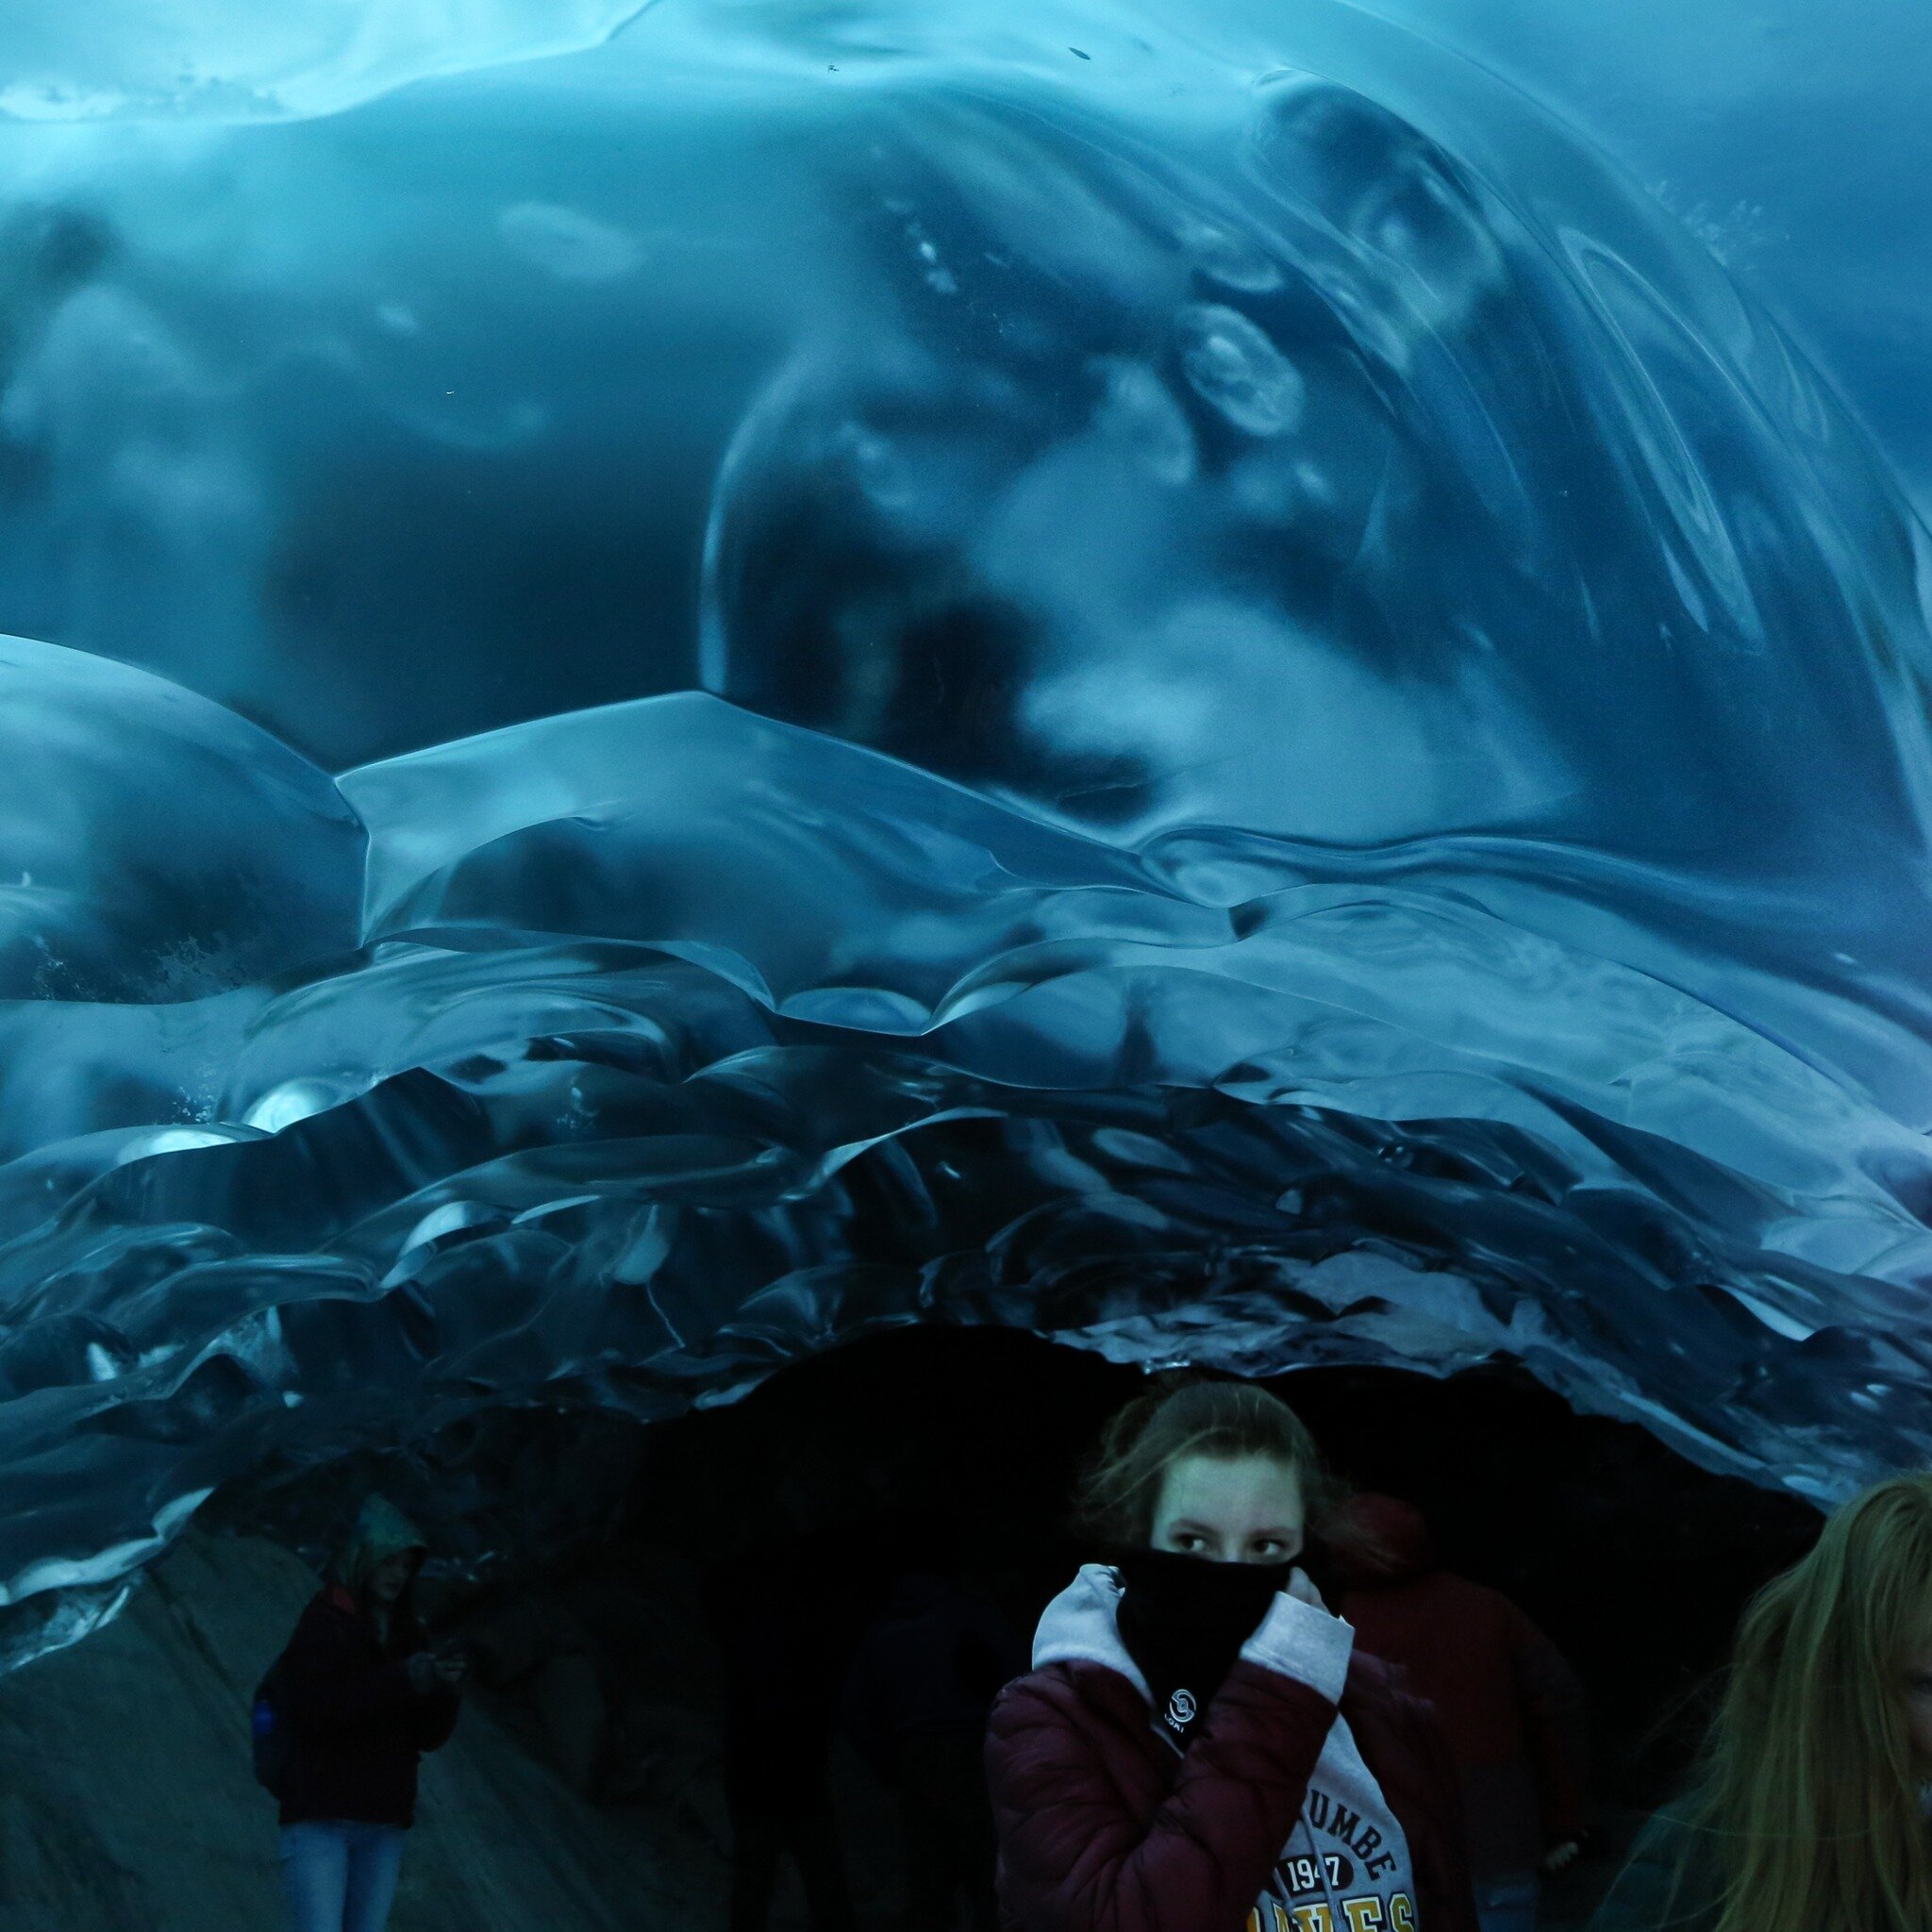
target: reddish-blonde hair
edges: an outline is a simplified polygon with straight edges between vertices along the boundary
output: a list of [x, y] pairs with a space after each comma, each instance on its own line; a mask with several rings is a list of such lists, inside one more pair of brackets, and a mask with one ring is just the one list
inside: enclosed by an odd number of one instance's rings
[[1320, 1521], [1335, 1499], [1336, 1488], [1310, 1431], [1286, 1402], [1256, 1385], [1183, 1374], [1164, 1376], [1111, 1418], [1079, 1484], [1075, 1507], [1076, 1528], [1105, 1548], [1124, 1550], [1144, 1544], [1151, 1539], [1154, 1514], [1166, 1471], [1177, 1459], [1194, 1454], [1227, 1459], [1257, 1456], [1274, 1458], [1298, 1474], [1311, 1522]]

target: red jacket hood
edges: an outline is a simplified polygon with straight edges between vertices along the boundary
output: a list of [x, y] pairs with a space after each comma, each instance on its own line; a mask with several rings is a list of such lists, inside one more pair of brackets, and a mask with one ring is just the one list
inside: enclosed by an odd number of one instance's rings
[[1385, 1494], [1363, 1492], [1350, 1498], [1337, 1512], [1324, 1532], [1337, 1561], [1352, 1583], [1369, 1585], [1395, 1583], [1433, 1571], [1437, 1566], [1436, 1553], [1424, 1519], [1415, 1507]]

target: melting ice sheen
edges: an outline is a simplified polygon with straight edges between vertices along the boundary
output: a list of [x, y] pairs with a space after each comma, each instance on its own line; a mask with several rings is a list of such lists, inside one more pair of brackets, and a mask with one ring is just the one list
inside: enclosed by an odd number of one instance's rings
[[[1694, 1459], [1828, 1498], [1876, 1467], [1929, 1455], [1924, 634], [1917, 528], [1861, 437], [1787, 344], [1692, 242], [1516, 95], [1347, 8], [1184, 40], [1152, 12], [978, 17], [749, 6], [652, 13], [580, 59], [394, 94], [328, 125], [413, 175], [425, 221], [466, 192], [435, 162], [488, 106], [542, 136], [478, 166], [527, 177], [474, 232], [554, 306], [499, 310], [502, 390], [426, 401], [422, 369], [329, 334], [341, 288], [290, 281], [275, 326], [353, 377], [340, 425], [303, 420], [309, 465], [381, 424], [393, 466], [457, 449], [540, 467], [587, 366], [544, 352], [543, 317], [589, 311], [660, 332], [690, 284], [652, 264], [682, 244], [776, 250], [770, 203], [813, 208], [742, 395], [713, 396], [715, 488], [683, 534], [691, 690], [532, 718], [333, 774], [225, 707], [106, 656], [14, 639], [0, 653], [0, 1575], [15, 1657], [83, 1632], [214, 1486], [254, 1470], [531, 1400], [670, 1413], [858, 1332], [917, 1322], [1011, 1324], [1136, 1362], [1461, 1364], [1511, 1356], [1583, 1409], [1638, 1419]], [[187, 339], [189, 303], [127, 265], [143, 217], [125, 132], [66, 129], [45, 167], [85, 175], [92, 214], [35, 203], [41, 251], [17, 302], [0, 426], [23, 459], [0, 594], [92, 637], [81, 580], [203, 626], [210, 683], [232, 685], [286, 561], [299, 469], [254, 377], [225, 379]], [[770, 178], [707, 183], [707, 232], [657, 235], [598, 172], [613, 101], [646, 145], [699, 124], [779, 125]], [[550, 645], [489, 639], [406, 667], [441, 703]], [[628, 437], [710, 368], [676, 360], [629, 395]], [[172, 151], [185, 180], [275, 131], [243, 126]], [[434, 328], [373, 279], [358, 291], [394, 341]], [[268, 111], [218, 89], [175, 106], [222, 121]], [[325, 686], [284, 660], [328, 738]], [[582, 45], [628, 10], [580, 6]], [[425, 272], [464, 290], [461, 250]], [[197, 300], [242, 300], [210, 268]]]

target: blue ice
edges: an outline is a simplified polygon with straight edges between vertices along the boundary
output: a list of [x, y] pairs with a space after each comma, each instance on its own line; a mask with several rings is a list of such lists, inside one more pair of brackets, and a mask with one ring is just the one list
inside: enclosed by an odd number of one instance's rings
[[[221, 1482], [534, 1399], [666, 1416], [845, 1338], [930, 1317], [1028, 1327], [1129, 1362], [1522, 1364], [1580, 1408], [1639, 1421], [1695, 1460], [1822, 1499], [1932, 1447], [1928, 1109], [1925, 410], [1902, 350], [1929, 233], [1863, 206], [1833, 218], [1824, 161], [1857, 131], [1895, 192], [1928, 141], [1892, 75], [1893, 8], [1822, 65], [1796, 10], [1786, 41], [1749, 34], [1743, 8], [1597, 9], [1410, 0], [1384, 7], [624, 4], [203, 9], [193, 31], [18, 22], [0, 30], [0, 1641], [14, 1658], [84, 1633]], [[1794, 165], [1772, 110], [1810, 88], [1818, 168]], [[1686, 124], [1687, 61], [1711, 113]]]

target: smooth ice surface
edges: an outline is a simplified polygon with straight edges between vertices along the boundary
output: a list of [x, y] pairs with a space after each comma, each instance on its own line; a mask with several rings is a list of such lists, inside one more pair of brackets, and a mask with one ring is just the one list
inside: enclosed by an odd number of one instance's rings
[[[667, 1414], [862, 1330], [916, 1321], [1010, 1323], [1140, 1363], [1522, 1362], [1581, 1407], [1636, 1419], [1698, 1460], [1820, 1497], [1929, 1453], [1926, 630], [1923, 531], [1865, 425], [1915, 479], [1918, 393], [1874, 414], [1876, 364], [1790, 263], [1760, 287], [1653, 176], [1669, 89], [1602, 126], [1603, 29], [1514, 34], [1507, 5], [1015, 7], [661, 3], [651, 8], [371, 8], [383, 33], [297, 44], [344, 10], [289, 8], [254, 38], [212, 9], [200, 66], [267, 101], [167, 80], [139, 32], [0, 45], [123, 98], [0, 125], [0, 1576], [11, 1656], [72, 1640], [222, 1481], [540, 1399]], [[1801, 309], [1823, 377], [1759, 299]]]
[[341, 109], [421, 79], [577, 50], [598, 42], [641, 12], [650, 0], [280, 0], [269, 7], [247, 0], [198, 0], [157, 8], [136, 0], [101, 0], [86, 8], [24, 8], [6, 25], [6, 78], [0, 85], [0, 116], [44, 123], [155, 118], [228, 122], [314, 115]]

